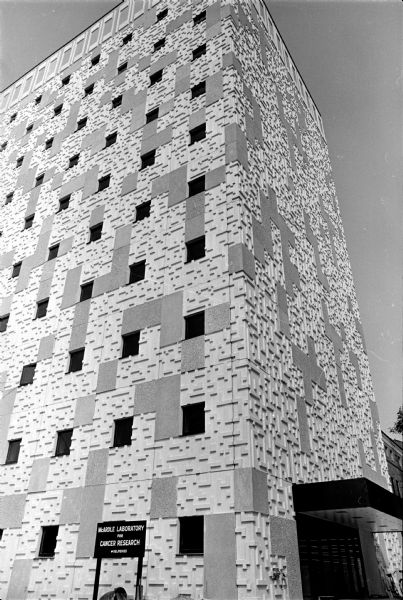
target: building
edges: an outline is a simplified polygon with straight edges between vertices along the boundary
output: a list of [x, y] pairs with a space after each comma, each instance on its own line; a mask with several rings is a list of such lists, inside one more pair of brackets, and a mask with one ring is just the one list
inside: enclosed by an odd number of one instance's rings
[[403, 446], [402, 441], [392, 438], [383, 431], [382, 434], [390, 482], [393, 491], [397, 496], [403, 497]]
[[[127, 0], [1, 93], [1, 304], [0, 315], [2, 375], [0, 450], [0, 596], [9, 599], [92, 599], [95, 572], [94, 545], [98, 522], [146, 520], [147, 530], [142, 582], [145, 599], [316, 599], [321, 597], [387, 597], [388, 575], [398, 569], [399, 501], [390, 491], [387, 466], [353, 283], [321, 117], [262, 0]], [[137, 558], [103, 560], [99, 593], [120, 584], [134, 595]]]

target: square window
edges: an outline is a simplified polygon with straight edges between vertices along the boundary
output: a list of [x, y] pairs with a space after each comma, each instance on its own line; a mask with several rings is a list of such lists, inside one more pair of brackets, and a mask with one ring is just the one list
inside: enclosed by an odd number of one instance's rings
[[127, 70], [128, 64], [127, 60], [126, 62], [125, 62], [118, 66], [117, 73], [120, 74]]
[[35, 372], [36, 367], [36, 363], [34, 363], [23, 366], [23, 368], [20, 380], [20, 386], [23, 386], [28, 385], [33, 383]]
[[51, 260], [52, 260], [58, 256], [58, 252], [59, 250], [60, 244], [54, 244], [56, 245], [52, 245], [49, 249], [48, 257], [48, 261]]
[[192, 61], [194, 61], [196, 60], [200, 57], [206, 54], [206, 44], [203, 44], [199, 46], [192, 52]]
[[131, 445], [132, 432], [133, 422], [133, 417], [125, 417], [114, 421], [114, 434], [113, 447], [121, 447], [127, 445]]
[[34, 219], [34, 215], [29, 215], [31, 216], [25, 217], [24, 228], [24, 230], [29, 229], [32, 227]]
[[206, 83], [207, 82], [203, 81], [198, 84], [192, 87], [191, 90], [191, 99], [193, 99], [202, 95], [205, 94], [206, 90]]
[[17, 116], [17, 113], [15, 113], [11, 115], [10, 119], [10, 123], [16, 120]]
[[153, 150], [141, 156], [141, 170], [153, 165], [155, 162], [156, 149]]
[[137, 222], [141, 221], [150, 216], [151, 202], [152, 201], [148, 201], [143, 203], [136, 207], [136, 218], [135, 222]]
[[156, 52], [165, 46], [166, 40], [166, 38], [163, 38], [154, 43], [154, 52]]
[[206, 138], [206, 123], [204, 123], [190, 130], [190, 144], [188, 145], [192, 145], [197, 142], [201, 140]]
[[112, 108], [116, 108], [120, 106], [122, 103], [122, 95], [120, 95], [112, 99]]
[[95, 56], [91, 59], [91, 66], [93, 66], [97, 65], [100, 61], [100, 54], [99, 54]]
[[63, 104], [62, 104], [58, 105], [58, 106], [54, 108], [54, 116], [57, 116], [61, 114], [63, 106]]
[[68, 373], [75, 372], [82, 370], [83, 364], [84, 352], [84, 348], [80, 349], [79, 349], [69, 352], [70, 358], [68, 372]]
[[5, 332], [7, 328], [9, 319], [9, 314], [5, 315], [4, 314], [1, 318], [0, 316], [0, 332]]
[[205, 10], [203, 11], [202, 11], [197, 15], [193, 18], [193, 26], [195, 26], [201, 23], [206, 20], [206, 10]]
[[150, 111], [146, 114], [146, 123], [150, 123], [155, 120], [158, 119], [159, 113], [159, 107], [156, 108]]
[[35, 100], [35, 104], [38, 105], [39, 105], [42, 99], [42, 95], [40, 95], [36, 97]]
[[106, 137], [105, 144], [105, 148], [106, 148], [114, 144], [117, 140], [117, 132], [114, 132], [112, 133]]
[[84, 301], [91, 298], [92, 296], [93, 286], [94, 282], [92, 281], [85, 284], [81, 285], [80, 298], [80, 302]]
[[168, 8], [161, 10], [156, 16], [157, 20], [157, 22], [163, 20], [168, 14]]
[[5, 464], [14, 464], [18, 462], [18, 460], [20, 449], [22, 439], [17, 439], [15, 440], [10, 440], [9, 442], [7, 454]]
[[129, 284], [135, 283], [144, 280], [145, 276], [146, 259], [141, 261], [137, 262], [130, 265], [130, 269]]
[[68, 429], [57, 432], [57, 441], [56, 445], [55, 456], [62, 456], [70, 454], [71, 440], [72, 439], [73, 429]]
[[12, 202], [14, 194], [14, 192], [12, 192], [8, 194], [7, 193], [5, 203], [6, 205]]
[[93, 93], [94, 89], [94, 83], [92, 83], [84, 89], [84, 95], [85, 97], [91, 95]]
[[79, 160], [79, 154], [77, 154], [73, 156], [69, 159], [69, 162], [68, 169], [72, 168], [78, 164]]
[[14, 278], [18, 276], [20, 272], [22, 264], [22, 261], [19, 261], [13, 265], [12, 274], [11, 276]]
[[200, 236], [202, 237], [197, 238], [186, 243], [186, 262], [188, 263], [203, 258], [205, 255], [205, 236]]
[[191, 516], [189, 517], [179, 517], [179, 554], [203, 554], [204, 550], [204, 516]]
[[133, 34], [131, 33], [130, 33], [123, 37], [122, 42], [122, 46], [125, 45], [126, 45], [131, 41], [132, 41]]
[[49, 149], [51, 148], [53, 144], [54, 139], [53, 137], [46, 140], [45, 145], [45, 149]]
[[205, 432], [205, 402], [199, 403], [186, 405], [182, 407], [182, 435], [184, 436], [198, 434]]
[[162, 80], [163, 73], [163, 69], [161, 69], [150, 75], [150, 87], [154, 85]]
[[193, 180], [188, 183], [189, 191], [189, 197], [193, 196], [202, 192], [205, 191], [205, 176], [203, 175]]
[[27, 126], [26, 130], [26, 134], [28, 134], [32, 132], [33, 128], [33, 124], [29, 124], [31, 125]]
[[204, 335], [205, 327], [204, 311], [202, 311], [185, 317], [185, 339], [189, 339], [203, 335]]
[[59, 212], [68, 208], [71, 196], [72, 195], [66, 195], [59, 200]]
[[55, 556], [55, 551], [57, 540], [59, 525], [53, 525], [51, 526], [42, 526], [42, 534], [39, 552], [38, 556], [43, 558], [47, 558]]
[[140, 331], [137, 331], [132, 333], [122, 336], [123, 343], [122, 348], [122, 354], [121, 358], [125, 358], [131, 356], [137, 356], [139, 353]]
[[48, 304], [49, 302], [49, 298], [45, 299], [37, 302], [37, 309], [35, 317], [37, 319], [45, 317], [47, 313]]
[[62, 86], [64, 86], [68, 85], [70, 81], [71, 75], [67, 75], [69, 76], [64, 77], [61, 81]]
[[44, 178], [45, 174], [43, 173], [36, 177], [35, 182], [35, 187], [37, 187], [43, 184], [44, 180]]
[[81, 119], [77, 122], [77, 127], [76, 131], [78, 131], [82, 129], [86, 126], [88, 118], [86, 117], [85, 117]]
[[111, 175], [109, 173], [108, 175], [101, 177], [98, 181], [98, 192], [102, 191], [107, 188], [109, 187]]
[[89, 243], [94, 242], [100, 239], [102, 235], [103, 222], [98, 224], [91, 227], [90, 228], [90, 234]]
[[24, 157], [22, 156], [23, 157], [19, 157], [16, 162], [16, 167], [18, 168], [22, 166]]

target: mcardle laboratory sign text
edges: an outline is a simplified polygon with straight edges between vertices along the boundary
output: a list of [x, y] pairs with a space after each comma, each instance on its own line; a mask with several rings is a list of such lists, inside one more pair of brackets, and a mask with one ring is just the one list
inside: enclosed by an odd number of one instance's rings
[[143, 556], [145, 548], [146, 521], [110, 521], [108, 522], [98, 523], [96, 537], [94, 555], [95, 558], [112, 558], [135, 557]]

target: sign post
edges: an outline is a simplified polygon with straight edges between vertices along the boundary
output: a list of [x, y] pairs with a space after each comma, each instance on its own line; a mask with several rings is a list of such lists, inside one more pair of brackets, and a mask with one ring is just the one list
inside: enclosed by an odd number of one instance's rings
[[121, 558], [138, 557], [138, 563], [136, 581], [136, 592], [135, 596], [136, 600], [141, 600], [141, 583], [143, 559], [145, 547], [146, 521], [107, 521], [109, 522], [98, 523], [94, 551], [94, 558], [97, 558], [97, 562], [94, 583], [93, 600], [97, 600], [101, 565], [102, 558]]

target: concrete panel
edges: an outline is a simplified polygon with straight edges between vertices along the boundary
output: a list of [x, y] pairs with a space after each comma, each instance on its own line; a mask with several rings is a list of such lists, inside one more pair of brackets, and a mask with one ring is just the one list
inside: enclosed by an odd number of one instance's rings
[[180, 376], [175, 375], [135, 385], [134, 415], [151, 412], [156, 412], [155, 436], [155, 440], [160, 440], [178, 436], [180, 433]]
[[177, 292], [163, 297], [161, 307], [161, 321], [160, 344], [160, 348], [176, 343], [182, 339], [183, 335], [183, 292]]
[[244, 244], [240, 243], [229, 247], [228, 251], [229, 273], [236, 273], [242, 271], [247, 275], [253, 280], [255, 279], [255, 260], [253, 255], [247, 247]]
[[0, 497], [0, 529], [13, 528], [20, 528], [22, 525], [22, 520], [24, 515], [26, 499], [26, 494], [14, 494]]
[[195, 112], [190, 114], [189, 117], [189, 126], [188, 124], [189, 130], [190, 130], [206, 122], [206, 114], [205, 107], [202, 107], [202, 108]]
[[37, 358], [37, 362], [51, 358], [52, 358], [54, 349], [55, 341], [55, 336], [51, 334], [45, 337], [41, 338]]
[[185, 372], [203, 368], [205, 367], [205, 340], [203, 335], [195, 338], [182, 341], [181, 354], [181, 372]]
[[238, 597], [237, 586], [236, 561], [235, 514], [231, 513], [224, 513], [220, 514], [205, 515], [204, 571], [204, 598], [214, 600], [234, 600]]
[[188, 92], [190, 88], [190, 70], [191, 66], [189, 62], [186, 64], [176, 68], [175, 89], [175, 96], [185, 92]]
[[186, 221], [191, 220], [200, 215], [204, 218], [205, 210], [205, 191], [198, 194], [190, 197], [186, 199]]
[[210, 171], [206, 174], [206, 182], [205, 180], [206, 191], [207, 191], [219, 185], [225, 181], [226, 173], [226, 169], [225, 165], [217, 168]]
[[13, 265], [14, 259], [15, 249], [14, 249], [0, 255], [0, 269], [8, 268], [12, 266]]
[[137, 185], [138, 173], [136, 172], [128, 175], [123, 179], [121, 192], [121, 196], [123, 196], [137, 189]]
[[209, 106], [217, 101], [223, 97], [223, 74], [221, 69], [220, 71], [214, 74], [207, 78], [206, 83], [206, 106]]
[[206, 320], [205, 329], [205, 333], [209, 334], [220, 331], [223, 329], [230, 327], [230, 303], [223, 303], [221, 304], [207, 309], [205, 315]]
[[76, 427], [88, 425], [92, 425], [93, 417], [95, 409], [95, 395], [91, 395], [86, 397], [77, 398], [76, 403], [74, 420], [73, 427]]
[[80, 265], [72, 269], [67, 272], [63, 296], [61, 304], [61, 309], [67, 308], [73, 305], [78, 302], [80, 294], [80, 285], [82, 265]]
[[48, 475], [50, 459], [48, 456], [43, 458], [38, 458], [33, 461], [31, 473], [29, 482], [28, 487], [28, 493], [41, 492], [46, 490], [47, 479]]
[[80, 189], [84, 186], [85, 178], [86, 174], [82, 174], [74, 178], [73, 178], [61, 186], [60, 191], [58, 197], [59, 199], [71, 194]]
[[163, 518], [173, 518], [177, 517], [177, 477], [169, 477], [165, 478], [152, 478], [151, 499], [150, 518], [152, 519]]
[[86, 487], [83, 490], [82, 503], [80, 515], [80, 524], [77, 542], [76, 553], [76, 558], [92, 557], [93, 556], [97, 522], [102, 522], [103, 507], [105, 491], [105, 485], [93, 485]]
[[286, 557], [287, 565], [287, 580], [290, 600], [300, 600], [303, 598], [302, 589], [297, 535], [296, 522], [292, 519], [271, 516], [270, 519], [270, 530], [271, 554]]
[[168, 207], [173, 206], [181, 202], [187, 198], [188, 194], [187, 171], [187, 165], [184, 165], [170, 172], [169, 177], [169, 186]]
[[269, 513], [268, 497], [267, 474], [259, 470], [252, 468], [241, 468], [234, 470], [234, 503], [236, 512], [247, 511], [253, 511], [265, 514]]
[[28, 588], [29, 584], [33, 559], [15, 559], [13, 565], [7, 593], [7, 600], [20, 600], [27, 597]]
[[113, 390], [116, 388], [116, 383], [118, 363], [118, 359], [102, 363], [99, 365], [97, 382], [96, 393], [100, 393]]
[[369, 597], [387, 597], [386, 590], [381, 577], [378, 558], [376, 552], [373, 534], [369, 531], [359, 528], [359, 534], [362, 554], [366, 579], [366, 583], [368, 587]]
[[100, 223], [103, 222], [105, 209], [105, 206], [98, 206], [92, 210], [90, 218], [89, 227], [91, 227]]
[[115, 230], [114, 250], [120, 248], [124, 246], [130, 245], [132, 228], [132, 224], [130, 223]]
[[64, 490], [62, 500], [59, 521], [60, 525], [72, 523], [80, 523], [80, 515], [82, 507], [83, 487], [79, 487], [77, 488], [69, 488]]
[[190, 219], [185, 220], [185, 242], [192, 240], [201, 236], [205, 234], [204, 214], [202, 214]]
[[[11, 413], [13, 409], [16, 396], [18, 387], [3, 391], [3, 397], [0, 403], [0, 417]], [[5, 433], [1, 429], [2, 434]], [[1, 385], [0, 388], [1, 391]], [[1, 459], [0, 462], [1, 465]], [[1, 424], [1, 419], [0, 422]], [[8, 425], [7, 428], [8, 430]]]
[[247, 141], [245, 135], [238, 124], [233, 123], [229, 125], [225, 126], [225, 136], [226, 158], [226, 164], [230, 164], [231, 162], [238, 161], [244, 168], [247, 172], [249, 169], [248, 156]]
[[86, 474], [85, 481], [85, 486], [100, 485], [105, 484], [108, 461], [109, 453], [109, 448], [101, 448], [103, 449], [90, 450], [88, 457]]
[[161, 194], [165, 193], [169, 191], [169, 179], [170, 173], [157, 177], [152, 181], [151, 188], [151, 199]]
[[128, 309], [123, 312], [122, 335], [146, 328], [156, 326], [161, 323], [161, 299], [157, 299]]
[[116, 289], [126, 284], [127, 282], [128, 266], [130, 250], [130, 246], [126, 245], [114, 249], [112, 260], [112, 263], [110, 275], [110, 290]]
[[7, 455], [8, 447], [8, 431], [11, 417], [10, 413], [3, 415], [0, 420], [0, 465], [4, 464]]
[[72, 249], [74, 239], [74, 235], [69, 237], [61, 241], [60, 244], [58, 256], [62, 256], [66, 254]]
[[82, 199], [85, 199], [91, 195], [97, 192], [98, 188], [98, 179], [99, 165], [96, 165], [90, 169], [85, 175], [85, 179], [83, 189]]
[[82, 324], [72, 328], [71, 337], [70, 339], [69, 350], [70, 351], [76, 350], [84, 347], [86, 338], [87, 330], [87, 324]]
[[298, 397], [297, 400], [297, 409], [299, 428], [299, 434], [301, 451], [309, 455], [311, 451], [309, 429], [307, 416], [306, 403], [304, 398]]

